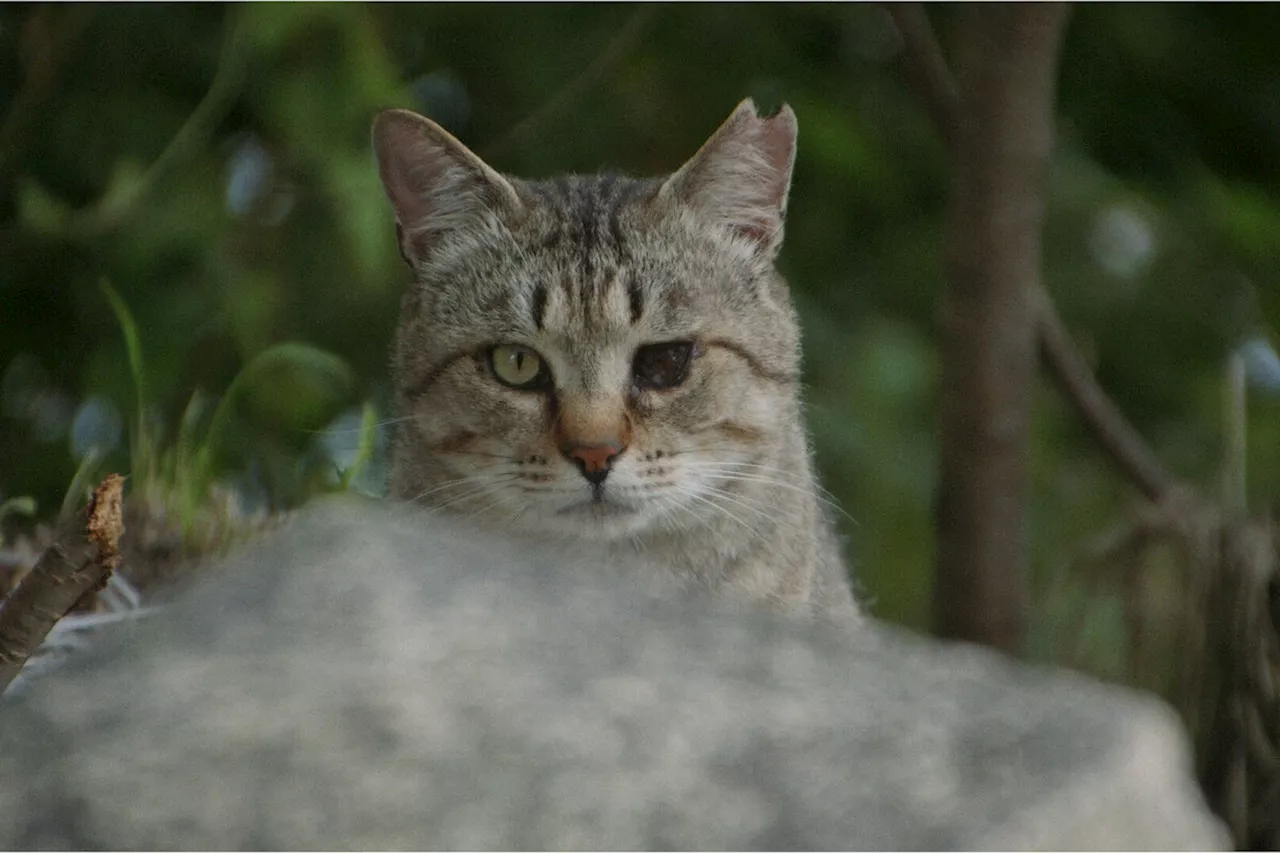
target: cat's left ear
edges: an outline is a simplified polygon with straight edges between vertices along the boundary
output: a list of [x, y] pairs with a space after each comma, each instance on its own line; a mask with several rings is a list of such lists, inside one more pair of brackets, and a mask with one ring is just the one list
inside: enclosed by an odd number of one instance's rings
[[794, 112], [786, 104], [771, 118], [762, 118], [751, 99], [745, 99], [696, 154], [663, 185], [658, 195], [688, 204], [705, 221], [726, 227], [748, 239], [757, 252], [772, 259], [781, 247], [786, 207], [796, 149], [797, 124]]

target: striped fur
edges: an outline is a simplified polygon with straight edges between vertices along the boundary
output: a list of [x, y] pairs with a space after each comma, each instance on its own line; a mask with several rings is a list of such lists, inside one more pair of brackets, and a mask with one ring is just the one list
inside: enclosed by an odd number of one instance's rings
[[[414, 282], [405, 296], [393, 354], [398, 412], [391, 493], [440, 511], [480, 517], [529, 537], [569, 540], [607, 555], [618, 550], [651, 558], [655, 581], [710, 587], [740, 599], [840, 619], [854, 619], [857, 611], [811, 463], [799, 396], [799, 328], [786, 286], [772, 265], [781, 242], [794, 151], [796, 120], [789, 107], [766, 119], [746, 100], [692, 159], [668, 179], [641, 179], [605, 174], [527, 181], [499, 175], [438, 126], [405, 110], [383, 112], [374, 123], [374, 146]], [[692, 354], [685, 382], [658, 391], [638, 384], [633, 369], [642, 346], [687, 341]], [[535, 351], [549, 368], [550, 385], [523, 391], [500, 383], [489, 365], [490, 349], [509, 344]], [[589, 481], [573, 447], [622, 447], [602, 483]]]

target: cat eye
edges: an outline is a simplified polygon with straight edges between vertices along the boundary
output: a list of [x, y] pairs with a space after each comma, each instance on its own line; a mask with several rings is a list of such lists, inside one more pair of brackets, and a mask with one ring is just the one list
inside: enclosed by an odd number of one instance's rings
[[495, 346], [489, 352], [490, 365], [495, 378], [501, 383], [510, 387], [525, 390], [537, 390], [550, 385], [550, 373], [544, 360], [532, 349], [519, 345], [508, 344]]
[[682, 342], [652, 344], [640, 347], [636, 352], [632, 370], [633, 380], [637, 387], [644, 389], [661, 390], [675, 387], [683, 383], [687, 377], [693, 346], [692, 342]]

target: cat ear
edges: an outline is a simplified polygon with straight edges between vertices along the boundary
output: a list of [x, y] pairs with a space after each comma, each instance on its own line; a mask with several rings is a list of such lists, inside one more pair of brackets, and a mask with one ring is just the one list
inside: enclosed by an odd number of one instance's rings
[[694, 156], [665, 183], [659, 194], [688, 204], [704, 219], [729, 228], [749, 239], [760, 253], [772, 258], [781, 246], [786, 206], [795, 155], [797, 125], [794, 112], [785, 104], [774, 117], [760, 118], [752, 99], [745, 99]]
[[487, 211], [516, 215], [523, 207], [513, 186], [445, 130], [430, 120], [407, 110], [391, 109], [379, 113], [373, 123], [372, 138], [382, 183], [395, 212], [402, 255], [411, 264], [422, 259], [445, 233], [476, 225]]

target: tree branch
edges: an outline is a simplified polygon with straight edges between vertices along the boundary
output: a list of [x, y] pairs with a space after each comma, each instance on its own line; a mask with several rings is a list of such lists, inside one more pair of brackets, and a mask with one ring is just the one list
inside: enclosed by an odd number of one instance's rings
[[934, 125], [949, 149], [954, 150], [963, 120], [959, 93], [928, 18], [921, 4], [913, 2], [892, 2], [883, 4], [903, 38], [904, 58], [908, 72], [933, 121]]
[[1149, 501], [1158, 503], [1170, 494], [1176, 482], [1143, 439], [1097, 382], [1084, 358], [1072, 341], [1046, 291], [1041, 288], [1039, 295], [1039, 345], [1043, 360], [1065, 396], [1071, 401], [1100, 444], [1118, 467]]
[[86, 507], [63, 522], [54, 541], [44, 552], [31, 570], [0, 606], [0, 694], [11, 683], [57, 622], [85, 595], [103, 588], [120, 561], [119, 543], [123, 530], [122, 501], [123, 477], [111, 473], [98, 486]]
[[205, 95], [162, 152], [135, 183], [108, 193], [91, 207], [72, 214], [67, 223], [68, 231], [79, 236], [95, 236], [110, 232], [119, 227], [138, 210], [142, 203], [166, 181], [178, 167], [200, 149], [233, 106], [246, 71], [247, 34], [238, 12], [231, 8], [214, 77]]
[[940, 488], [937, 518], [938, 546], [934, 604], [935, 631], [941, 636], [978, 642], [1016, 654], [1021, 649], [1028, 604], [1023, 523], [1028, 475], [1030, 409], [1037, 322], [1035, 291], [1039, 276], [1044, 181], [1051, 148], [1056, 71], [1067, 6], [1055, 3], [967, 7], [961, 26], [962, 55], [957, 89], [966, 112], [953, 148], [955, 160], [946, 239], [947, 280], [942, 295], [942, 362], [940, 410]]
[[571, 103], [590, 87], [606, 75], [637, 43], [656, 15], [660, 5], [653, 3], [647, 3], [638, 7], [621, 29], [582, 72], [557, 90], [554, 94], [497, 140], [483, 149], [480, 153], [484, 158], [489, 159], [501, 154], [521, 139], [532, 134], [539, 125]]

